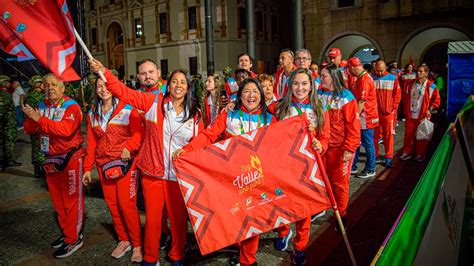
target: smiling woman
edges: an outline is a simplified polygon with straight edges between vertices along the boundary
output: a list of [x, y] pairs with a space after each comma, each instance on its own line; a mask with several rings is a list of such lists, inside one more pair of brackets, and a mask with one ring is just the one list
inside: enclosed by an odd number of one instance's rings
[[[222, 136], [222, 139], [226, 139], [236, 135], [240, 135], [252, 131], [276, 121], [272, 114], [268, 112], [267, 106], [264, 100], [264, 93], [259, 81], [254, 78], [247, 78], [242, 82], [237, 93], [235, 108], [231, 109], [226, 109], [217, 116], [213, 124], [201, 133], [192, 141], [181, 149], [178, 149], [173, 155], [174, 158], [185, 152], [194, 150], [215, 142]], [[231, 261], [239, 261], [243, 264], [252, 264], [257, 261], [255, 254], [258, 248], [259, 235], [250, 238], [240, 243], [240, 258], [231, 258]], [[249, 183], [259, 179], [259, 175], [237, 177], [236, 184], [243, 182], [242, 184]]]

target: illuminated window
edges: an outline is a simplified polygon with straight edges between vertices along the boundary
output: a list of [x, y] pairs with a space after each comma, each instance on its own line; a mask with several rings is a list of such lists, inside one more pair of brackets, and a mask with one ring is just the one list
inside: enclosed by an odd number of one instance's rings
[[141, 18], [135, 18], [135, 37], [137, 38], [141, 38], [143, 34], [143, 28]]

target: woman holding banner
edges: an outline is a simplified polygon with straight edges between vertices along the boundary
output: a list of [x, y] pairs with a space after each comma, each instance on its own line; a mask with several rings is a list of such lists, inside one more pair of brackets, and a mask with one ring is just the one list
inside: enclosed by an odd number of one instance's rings
[[[192, 151], [213, 143], [217, 141], [221, 135], [224, 139], [249, 132], [263, 126], [268, 125], [277, 120], [268, 111], [263, 90], [258, 80], [254, 78], [246, 78], [241, 84], [237, 93], [235, 107], [226, 109], [217, 116], [213, 125], [202, 132], [192, 141], [181, 149], [178, 149], [173, 155], [174, 158], [187, 151]], [[259, 236], [257, 235], [249, 238], [239, 243], [240, 249], [240, 254], [239, 259], [235, 256], [230, 259], [230, 264], [234, 265], [238, 264], [245, 265], [250, 265], [256, 262], [256, 253], [258, 248]]]
[[203, 128], [200, 113], [195, 105], [190, 84], [183, 70], [176, 70], [171, 73], [168, 84], [168, 89], [165, 95], [141, 93], [128, 88], [122, 83], [107, 69], [98, 61], [89, 60], [92, 71], [96, 72], [103, 71], [107, 81], [107, 89], [120, 100], [136, 108], [145, 112], [145, 132], [144, 141], [137, 158], [137, 166], [143, 173], [142, 183], [145, 201], [146, 215], [143, 265], [156, 265], [159, 259], [159, 246], [163, 208], [166, 206], [170, 222], [172, 243], [168, 256], [172, 261], [173, 265], [183, 265], [187, 226], [187, 213], [183, 198], [181, 194], [172, 163], [171, 156], [173, 151], [188, 143]]
[[131, 261], [137, 263], [142, 262], [142, 253], [141, 249], [142, 243], [140, 219], [136, 205], [138, 180], [135, 158], [143, 141], [144, 129], [142, 122], [137, 110], [113, 97], [111, 93], [107, 90], [106, 85], [101, 79], [97, 79], [95, 89], [96, 94], [95, 103], [89, 111], [87, 133], [87, 155], [85, 159], [83, 181], [85, 185], [91, 182], [91, 172], [95, 163], [97, 163], [99, 177], [102, 187], [105, 200], [110, 210], [113, 222], [119, 241], [118, 245], [110, 255], [115, 258], [120, 258], [127, 252], [133, 249]]
[[333, 190], [334, 196], [344, 224], [346, 211], [348, 205], [349, 197], [349, 187], [350, 169], [354, 154], [360, 143], [360, 120], [357, 114], [358, 110], [357, 103], [352, 93], [345, 86], [344, 80], [338, 67], [332, 63], [323, 67], [321, 71], [321, 88], [318, 92], [323, 103], [323, 107], [329, 113], [330, 123], [330, 139], [327, 150], [323, 159], [326, 171]]
[[40, 102], [38, 106], [32, 107], [28, 105], [22, 107], [23, 112], [28, 116], [24, 124], [25, 132], [30, 135], [37, 134], [40, 140], [41, 152], [46, 155], [42, 166], [46, 174], [46, 180], [54, 208], [57, 213], [62, 234], [58, 239], [51, 243], [52, 247], [57, 249], [52, 255], [57, 258], [66, 258], [83, 246], [82, 230], [84, 209], [84, 192], [81, 180], [83, 159], [85, 152], [82, 146], [84, 140], [80, 128], [82, 117], [82, 111], [77, 102], [64, 95], [65, 86], [62, 80], [52, 74], [48, 74], [43, 77], [43, 81], [46, 100]]
[[[288, 91], [281, 101], [277, 102], [275, 110], [279, 121], [281, 120], [305, 113], [309, 120], [311, 125], [309, 130], [314, 130], [316, 138], [312, 140], [313, 149], [322, 154], [327, 150], [328, 146], [330, 132], [329, 115], [323, 108], [322, 103], [317, 94], [317, 89], [312, 81], [312, 75], [310, 71], [306, 69], [298, 68], [290, 74], [288, 85]], [[299, 265], [304, 264], [306, 260], [304, 252], [309, 239], [311, 216], [296, 222], [296, 236], [294, 240], [293, 263]], [[282, 251], [287, 249], [289, 240], [291, 239], [292, 233], [288, 225], [275, 230], [278, 232], [279, 237], [275, 245], [275, 249]]]

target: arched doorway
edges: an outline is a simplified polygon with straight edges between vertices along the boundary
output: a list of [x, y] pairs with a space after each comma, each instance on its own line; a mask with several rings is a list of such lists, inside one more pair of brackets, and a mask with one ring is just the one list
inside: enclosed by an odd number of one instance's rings
[[380, 58], [383, 58], [383, 55], [379, 45], [371, 38], [367, 35], [363, 33], [355, 32], [346, 32], [335, 37], [326, 44], [322, 51], [320, 55], [320, 62], [325, 61], [328, 52], [332, 47], [336, 47], [340, 49], [344, 60], [351, 57], [356, 56], [360, 58], [363, 63], [369, 63], [373, 60]]
[[399, 52], [397, 57], [402, 66], [406, 64], [410, 61], [410, 57], [412, 58], [416, 65], [418, 65], [422, 62], [426, 62], [429, 67], [431, 62], [437, 65], [441, 65], [445, 67], [447, 60], [447, 43], [451, 41], [457, 41], [470, 40], [469, 36], [462, 32], [456, 29], [447, 27], [435, 27], [416, 32], [409, 36]]
[[107, 31], [107, 51], [108, 67], [118, 70], [120, 77], [123, 77], [125, 68], [124, 65], [124, 40], [122, 27], [116, 22], [112, 22]]
[[444, 76], [444, 70], [446, 69], [446, 65], [448, 60], [447, 49], [448, 51], [448, 42], [446, 41], [442, 41], [444, 42], [437, 43], [426, 49], [423, 54], [421, 58], [421, 62], [423, 62], [427, 64], [430, 68], [432, 70], [436, 73], [440, 73], [441, 72]]

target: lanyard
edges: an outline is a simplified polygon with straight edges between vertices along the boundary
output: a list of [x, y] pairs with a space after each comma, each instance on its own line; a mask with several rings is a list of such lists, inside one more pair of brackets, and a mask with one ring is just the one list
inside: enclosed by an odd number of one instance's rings
[[[327, 105], [326, 103], [325, 110], [331, 110], [332, 102], [333, 104], [333, 98], [334, 100], [333, 96], [328, 94], [327, 96], [326, 94], [326, 99], [330, 98], [329, 99], [329, 103]], [[327, 99], [326, 102], [328, 101]], [[333, 91], [332, 93], [334, 93]]]
[[[52, 115], [51, 120], [54, 121], [56, 117], [57, 113], [59, 110], [59, 109], [65, 101], [64, 97], [62, 97], [59, 101], [57, 105], [56, 106], [52, 105], [48, 108], [48, 113], [47, 118], [48, 116], [48, 119], [51, 114], [51, 112], [52, 112]], [[53, 106], [55, 107], [55, 111], [53, 113], [52, 111], [53, 110], [51, 110]]]
[[295, 108], [298, 113], [298, 115], [301, 115], [303, 113], [300, 107], [298, 107], [296, 103], [291, 104], [294, 106], [292, 107], [296, 107]]
[[[245, 134], [246, 133], [243, 126], [244, 123], [242, 119], [243, 115], [243, 113], [241, 109], [240, 108], [239, 113], [240, 117], [239, 118], [241, 122], [240, 126], [241, 134]], [[261, 124], [261, 115], [262, 117], [261, 113], [258, 118], [257, 127], [258, 128], [260, 128]], [[249, 113], [249, 131], [251, 131], [250, 126], [250, 120], [251, 116]]]
[[286, 77], [285, 73], [283, 71], [280, 77], [279, 84], [279, 97], [281, 98], [283, 97], [284, 89], [286, 81], [285, 77]]

